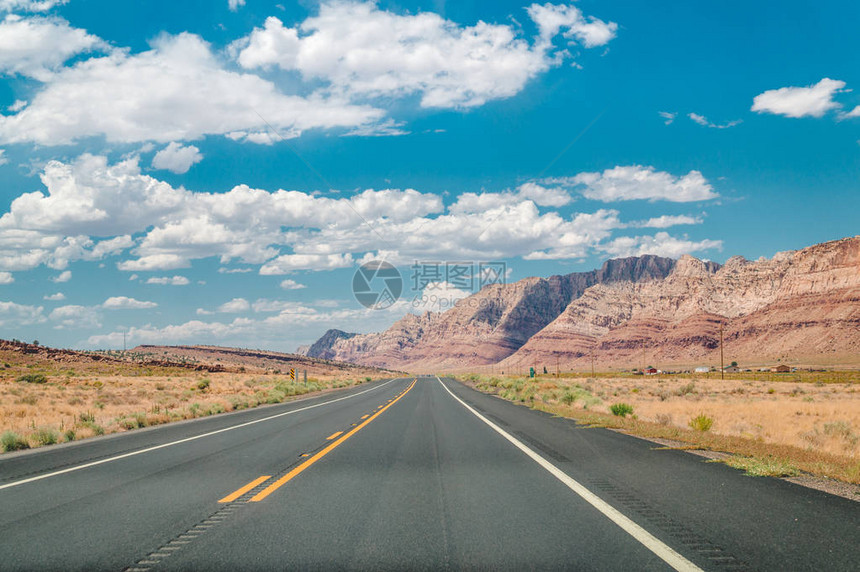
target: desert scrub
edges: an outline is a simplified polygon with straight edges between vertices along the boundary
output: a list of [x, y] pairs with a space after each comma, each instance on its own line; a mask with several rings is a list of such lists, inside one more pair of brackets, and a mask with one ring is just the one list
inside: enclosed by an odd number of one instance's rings
[[280, 403], [284, 401], [286, 397], [286, 393], [279, 389], [275, 388], [270, 390], [265, 396], [263, 401], [268, 404], [275, 404]]
[[504, 399], [513, 401], [517, 399], [517, 394], [516, 390], [512, 389], [503, 389], [498, 395]]
[[825, 435], [841, 438], [847, 443], [853, 446], [857, 444], [860, 437], [852, 432], [852, 429], [850, 423], [843, 421], [835, 421], [833, 422], [825, 423], [823, 427], [823, 431]]
[[693, 394], [697, 393], [695, 383], [691, 382], [683, 386], [682, 386], [675, 391], [675, 396], [685, 396], [689, 394]]
[[697, 431], [706, 432], [710, 430], [713, 424], [714, 420], [710, 417], [704, 414], [700, 414], [690, 419], [689, 423], [688, 423], [691, 428]]
[[210, 382], [207, 378], [203, 378], [197, 383], [196, 387], [198, 391], [204, 392], [208, 390], [210, 386]]
[[41, 384], [45, 384], [48, 382], [48, 378], [44, 374], [32, 373], [19, 376], [16, 381], [19, 382], [32, 383]]
[[41, 427], [32, 434], [32, 437], [36, 442], [40, 446], [52, 445], [57, 443], [59, 438], [58, 432], [50, 428]]
[[4, 452], [20, 450], [29, 448], [29, 443], [24, 439], [12, 431], [5, 431], [0, 437], [0, 446]]
[[729, 458], [724, 461], [729, 466], [745, 471], [746, 475], [760, 477], [786, 477], [797, 476], [801, 473], [794, 465], [787, 461], [769, 456], [763, 458], [735, 456]]
[[628, 415], [632, 415], [634, 410], [632, 405], [625, 403], [621, 402], [610, 405], [610, 410], [614, 416], [626, 417]]

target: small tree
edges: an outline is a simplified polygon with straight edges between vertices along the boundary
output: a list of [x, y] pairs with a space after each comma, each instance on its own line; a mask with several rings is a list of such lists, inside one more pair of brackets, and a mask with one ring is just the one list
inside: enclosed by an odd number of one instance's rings
[[732, 361], [730, 365], [732, 367], [736, 367], [738, 366], [738, 362], [736, 361]]

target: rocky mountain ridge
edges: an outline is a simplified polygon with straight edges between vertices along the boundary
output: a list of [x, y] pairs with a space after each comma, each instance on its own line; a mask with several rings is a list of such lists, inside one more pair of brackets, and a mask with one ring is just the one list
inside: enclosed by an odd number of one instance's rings
[[628, 368], [651, 364], [717, 364], [721, 327], [726, 359], [751, 362], [800, 361], [837, 364], [860, 361], [860, 235], [752, 261], [735, 255], [722, 266], [686, 255], [677, 260], [650, 256], [611, 260], [595, 271], [542, 278], [528, 278], [511, 284], [490, 286], [461, 301], [458, 306], [440, 314], [406, 315], [385, 332], [348, 336], [326, 334], [311, 350], [330, 359], [408, 370], [439, 369], [455, 370], [489, 366], [514, 371], [532, 366], [568, 369], [588, 368], [592, 357], [604, 368]]
[[407, 314], [384, 332], [343, 337], [330, 329], [311, 349], [307, 355], [371, 365], [380, 364], [401, 369], [408, 367], [456, 367], [462, 364], [491, 364], [506, 358], [515, 352], [535, 334], [552, 322], [570, 303], [595, 284], [663, 279], [673, 270], [675, 260], [648, 255], [607, 261], [600, 269], [545, 278], [529, 278], [510, 284], [493, 284], [461, 301], [453, 308], [443, 313]]

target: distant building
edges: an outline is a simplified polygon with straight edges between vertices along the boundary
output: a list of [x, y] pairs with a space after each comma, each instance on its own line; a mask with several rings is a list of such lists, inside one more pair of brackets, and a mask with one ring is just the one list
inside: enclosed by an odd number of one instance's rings
[[709, 373], [710, 371], [710, 367], [706, 366], [699, 366], [694, 369], [695, 374], [696, 373]]
[[770, 371], [776, 373], [786, 373], [791, 371], [791, 368], [788, 366], [783, 364], [771, 368]]
[[644, 370], [644, 374], [647, 375], [656, 375], [658, 372], [659, 371], [655, 368], [649, 368]]
[[737, 366], [726, 366], [723, 371], [726, 373], [737, 373], [741, 372], [741, 369]]

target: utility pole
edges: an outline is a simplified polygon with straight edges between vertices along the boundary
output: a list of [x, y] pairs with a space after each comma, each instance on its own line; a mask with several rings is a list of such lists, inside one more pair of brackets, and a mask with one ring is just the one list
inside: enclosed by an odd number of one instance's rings
[[723, 324], [721, 320], [720, 325], [720, 362], [721, 380], [724, 380], [724, 373], [723, 340]]
[[126, 331], [123, 331], [123, 350], [125, 353], [126, 349]]
[[556, 377], [558, 378], [560, 377], [559, 373], [559, 357], [557, 354], [556, 359]]

